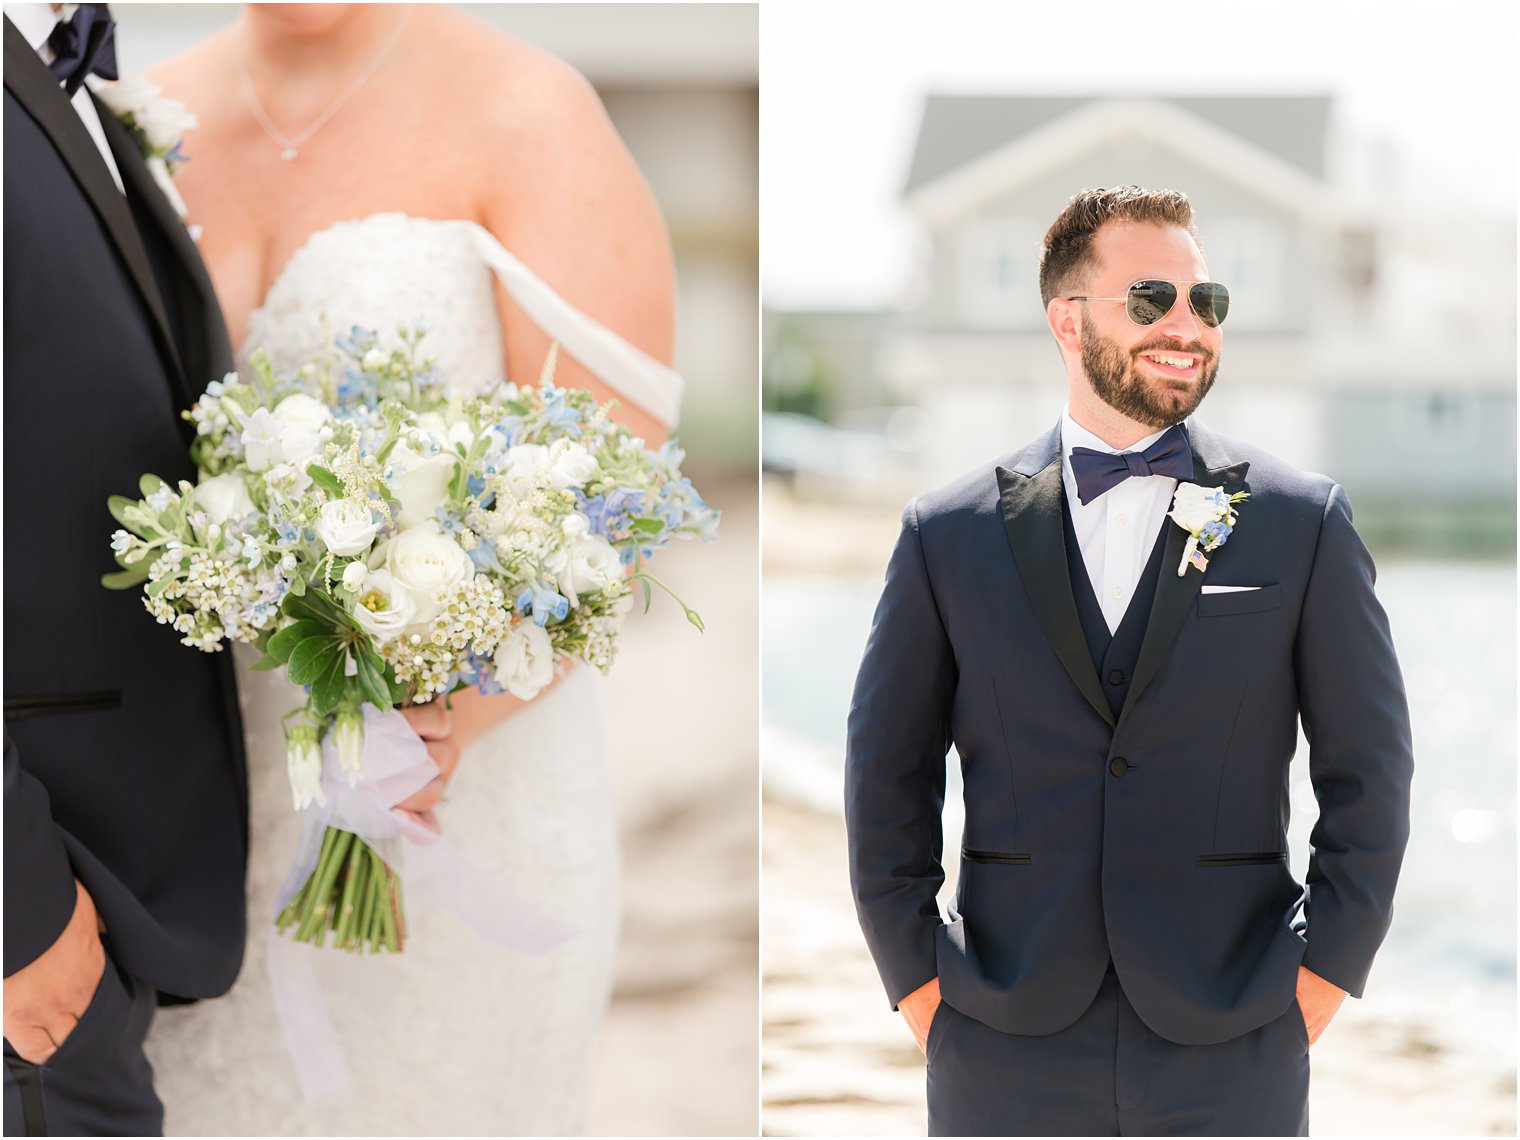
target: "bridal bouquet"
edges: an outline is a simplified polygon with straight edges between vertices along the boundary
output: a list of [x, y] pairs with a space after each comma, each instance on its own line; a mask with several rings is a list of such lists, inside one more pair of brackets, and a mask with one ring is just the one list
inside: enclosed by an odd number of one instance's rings
[[[201, 472], [199, 485], [142, 477], [140, 500], [112, 496], [108, 507], [121, 526], [111, 541], [121, 571], [102, 579], [109, 588], [143, 587], [147, 610], [198, 650], [217, 651], [229, 640], [250, 643], [263, 653], [254, 669], [282, 669], [309, 697], [285, 722], [294, 808], [318, 804], [340, 823], [350, 817], [327, 806], [361, 785], [374, 793], [363, 810], [386, 808], [432, 778], [428, 771], [397, 793], [393, 724], [378, 717], [398, 706], [427, 702], [467, 686], [531, 700], [571, 658], [607, 669], [636, 586], [650, 602], [651, 585], [667, 589], [644, 569], [645, 560], [672, 538], [713, 538], [718, 518], [678, 469], [684, 454], [672, 443], [650, 451], [587, 392], [555, 387], [553, 347], [537, 387], [503, 384], [481, 397], [454, 396], [419, 347], [426, 330], [419, 324], [388, 346], [358, 327], [337, 341], [337, 353], [280, 376], [264, 356], [210, 386], [186, 416], [198, 429], [191, 453]], [[388, 847], [335, 824], [325, 828], [309, 874], [275, 921], [299, 941], [354, 950], [401, 950], [405, 932], [398, 877]], [[700, 617], [677, 598], [690, 621], [700, 629]]]

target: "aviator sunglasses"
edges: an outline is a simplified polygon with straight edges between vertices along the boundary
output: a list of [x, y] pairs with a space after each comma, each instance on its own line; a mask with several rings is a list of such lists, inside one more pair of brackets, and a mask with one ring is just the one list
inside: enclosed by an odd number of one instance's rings
[[[1143, 326], [1151, 325], [1166, 315], [1177, 301], [1178, 284], [1162, 280], [1140, 280], [1130, 284], [1124, 297], [1072, 296], [1065, 300], [1103, 301], [1125, 301], [1128, 316], [1135, 324]], [[1227, 288], [1218, 282], [1203, 281], [1190, 284], [1187, 293], [1191, 308], [1203, 324], [1215, 328], [1223, 322], [1229, 310], [1230, 299]]]

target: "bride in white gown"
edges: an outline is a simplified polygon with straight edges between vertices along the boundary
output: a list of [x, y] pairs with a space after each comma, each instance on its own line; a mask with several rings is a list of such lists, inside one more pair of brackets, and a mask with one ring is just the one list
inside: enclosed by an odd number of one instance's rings
[[[558, 62], [444, 9], [261, 5], [156, 76], [201, 118], [180, 183], [242, 358], [261, 347], [283, 368], [307, 361], [356, 324], [386, 336], [424, 316], [430, 330], [423, 344], [453, 388], [476, 392], [507, 374], [531, 381], [551, 336], [564, 346], [559, 382], [619, 398], [622, 419], [653, 444], [676, 420], [681, 382], [658, 358], [670, 354], [672, 290], [664, 228], [642, 181], [583, 83]], [[559, 1134], [577, 1131], [585, 1110], [596, 1030], [609, 996], [617, 929], [617, 845], [597, 707], [599, 677], [577, 667], [532, 703], [460, 693], [444, 753], [463, 745], [438, 821], [466, 857], [577, 933], [541, 957], [498, 949], [425, 900], [409, 900], [409, 938], [404, 955], [357, 958], [331, 951], [313, 956], [355, 1087], [342, 1095], [304, 1102], [280, 1033], [265, 967], [269, 920], [299, 829], [290, 805], [280, 718], [300, 697], [279, 675], [238, 670], [251, 784], [248, 953], [239, 982], [226, 999], [161, 1010], [147, 1045], [170, 1134]]]

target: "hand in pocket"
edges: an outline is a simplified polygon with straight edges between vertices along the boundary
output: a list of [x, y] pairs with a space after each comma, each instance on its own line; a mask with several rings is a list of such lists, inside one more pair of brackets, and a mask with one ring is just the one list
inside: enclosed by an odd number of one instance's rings
[[100, 923], [90, 894], [76, 878], [76, 901], [71, 919], [54, 943], [36, 959], [4, 980], [4, 1038], [22, 1059], [39, 1065], [48, 1061], [74, 1030], [90, 1004], [104, 974], [106, 958], [100, 937]]

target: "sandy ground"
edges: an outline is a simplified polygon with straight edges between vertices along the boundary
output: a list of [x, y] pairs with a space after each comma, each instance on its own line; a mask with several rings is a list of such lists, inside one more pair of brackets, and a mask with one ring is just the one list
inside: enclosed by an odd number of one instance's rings
[[[898, 1014], [891, 1013], [857, 927], [847, 885], [842, 819], [767, 797], [763, 817], [764, 969], [762, 1083], [762, 1134], [780, 1136], [925, 1135], [923, 1060]], [[1348, 1001], [1312, 1052], [1311, 1131], [1316, 1135], [1379, 1136], [1458, 1136], [1515, 1135], [1515, 1077], [1468, 1054], [1453, 1037], [1461, 1028], [1397, 1017], [1370, 1001]]]
[[657, 556], [650, 569], [702, 614], [708, 632], [698, 635], [669, 598], [657, 598], [650, 613], [630, 619], [621, 653], [603, 691], [624, 851], [624, 926], [613, 1001], [600, 1046], [587, 1131], [590, 1135], [755, 1135], [758, 1127], [758, 842], [757, 507], [754, 481], [719, 483], [697, 479], [708, 499], [725, 511], [717, 544], [676, 544]]

